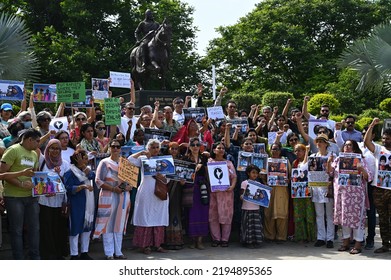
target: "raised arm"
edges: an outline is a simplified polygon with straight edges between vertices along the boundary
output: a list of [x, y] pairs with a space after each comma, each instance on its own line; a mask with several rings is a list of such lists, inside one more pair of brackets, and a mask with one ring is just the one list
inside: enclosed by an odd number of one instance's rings
[[288, 99], [287, 99], [286, 103], [283, 109], [282, 114], [284, 116], [288, 119], [289, 118], [288, 115], [289, 109], [291, 105], [292, 101], [290, 98]]
[[370, 125], [369, 126], [364, 137], [364, 143], [367, 148], [373, 153], [375, 152], [375, 146], [373, 142], [372, 143], [373, 128], [380, 122], [379, 118], [374, 118]]
[[155, 101], [154, 105], [155, 105], [153, 116], [151, 122], [151, 126], [152, 128], [154, 124], [158, 129], [159, 127], [159, 129], [163, 127], [163, 123], [160, 121], [158, 117], [159, 113], [159, 109], [160, 103], [159, 101]]
[[214, 106], [221, 106], [222, 100], [225, 94], [226, 94], [228, 90], [226, 87], [222, 87], [224, 88], [221, 88], [220, 92], [215, 101]]
[[308, 103], [308, 102], [310, 98], [309, 96], [305, 96], [303, 101], [302, 112], [303, 116], [308, 120], [310, 119], [310, 114], [308, 112], [308, 107], [307, 109]]
[[298, 130], [301, 135], [306, 143], [309, 143], [309, 135], [306, 133], [302, 124], [302, 116], [303, 116], [301, 112], [297, 112], [295, 115], [296, 119], [296, 123], [298, 128]]

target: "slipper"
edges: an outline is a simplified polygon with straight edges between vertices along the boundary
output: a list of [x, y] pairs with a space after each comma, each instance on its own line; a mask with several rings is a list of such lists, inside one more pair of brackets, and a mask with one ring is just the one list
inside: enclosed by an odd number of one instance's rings
[[168, 251], [161, 247], [158, 247], [156, 251], [160, 253], [167, 253]]
[[341, 245], [339, 249], [337, 250], [340, 251], [349, 251], [350, 247], [348, 246]]
[[355, 248], [351, 249], [349, 253], [352, 254], [358, 254], [362, 252], [362, 249], [360, 248]]
[[150, 247], [146, 247], [143, 249], [143, 253], [149, 255], [151, 254], [151, 248]]

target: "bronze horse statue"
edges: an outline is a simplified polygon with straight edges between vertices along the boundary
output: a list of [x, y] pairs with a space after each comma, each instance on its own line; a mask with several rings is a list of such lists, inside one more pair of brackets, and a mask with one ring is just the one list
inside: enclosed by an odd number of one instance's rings
[[140, 49], [142, 46], [137, 46], [131, 50], [130, 58], [132, 78], [135, 82], [136, 88], [144, 90], [152, 74], [156, 75], [160, 79], [161, 85], [161, 89], [165, 89], [165, 78], [169, 68], [169, 59], [172, 33], [171, 26], [164, 20], [157, 30], [153, 31], [152, 33], [145, 36], [146, 37], [150, 36], [150, 39], [144, 51]]

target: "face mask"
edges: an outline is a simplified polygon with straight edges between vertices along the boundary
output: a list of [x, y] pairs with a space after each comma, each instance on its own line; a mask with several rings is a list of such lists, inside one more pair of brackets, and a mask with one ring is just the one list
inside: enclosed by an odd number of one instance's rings
[[24, 128], [27, 129], [32, 128], [32, 122], [30, 121], [26, 121], [28, 122], [23, 122]]

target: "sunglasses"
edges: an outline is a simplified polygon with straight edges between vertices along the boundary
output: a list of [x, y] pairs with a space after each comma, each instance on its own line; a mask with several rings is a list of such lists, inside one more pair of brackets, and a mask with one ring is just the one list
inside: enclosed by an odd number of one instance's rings
[[271, 149], [271, 151], [278, 151], [280, 150], [276, 148], [272, 148], [274, 149]]
[[104, 127], [100, 127], [99, 126], [98, 130], [102, 131], [107, 129]]
[[76, 121], [85, 121], [87, 119], [85, 118], [76, 118]]
[[127, 107], [126, 109], [130, 110], [134, 110], [136, 108], [131, 108]]
[[298, 138], [293, 138], [289, 139], [289, 143], [290, 142], [298, 141]]
[[321, 112], [329, 112], [329, 110], [321, 110]]
[[199, 143], [195, 144], [193, 143], [189, 145], [192, 147], [200, 147], [201, 145]]
[[349, 124], [354, 124], [356, 122], [346, 122], [346, 124], [351, 125]]
[[50, 121], [52, 119], [50, 118], [43, 118], [42, 121]]
[[109, 147], [119, 149], [122, 147], [119, 145], [112, 145]]
[[185, 102], [183, 101], [176, 101], [175, 104], [183, 104]]

